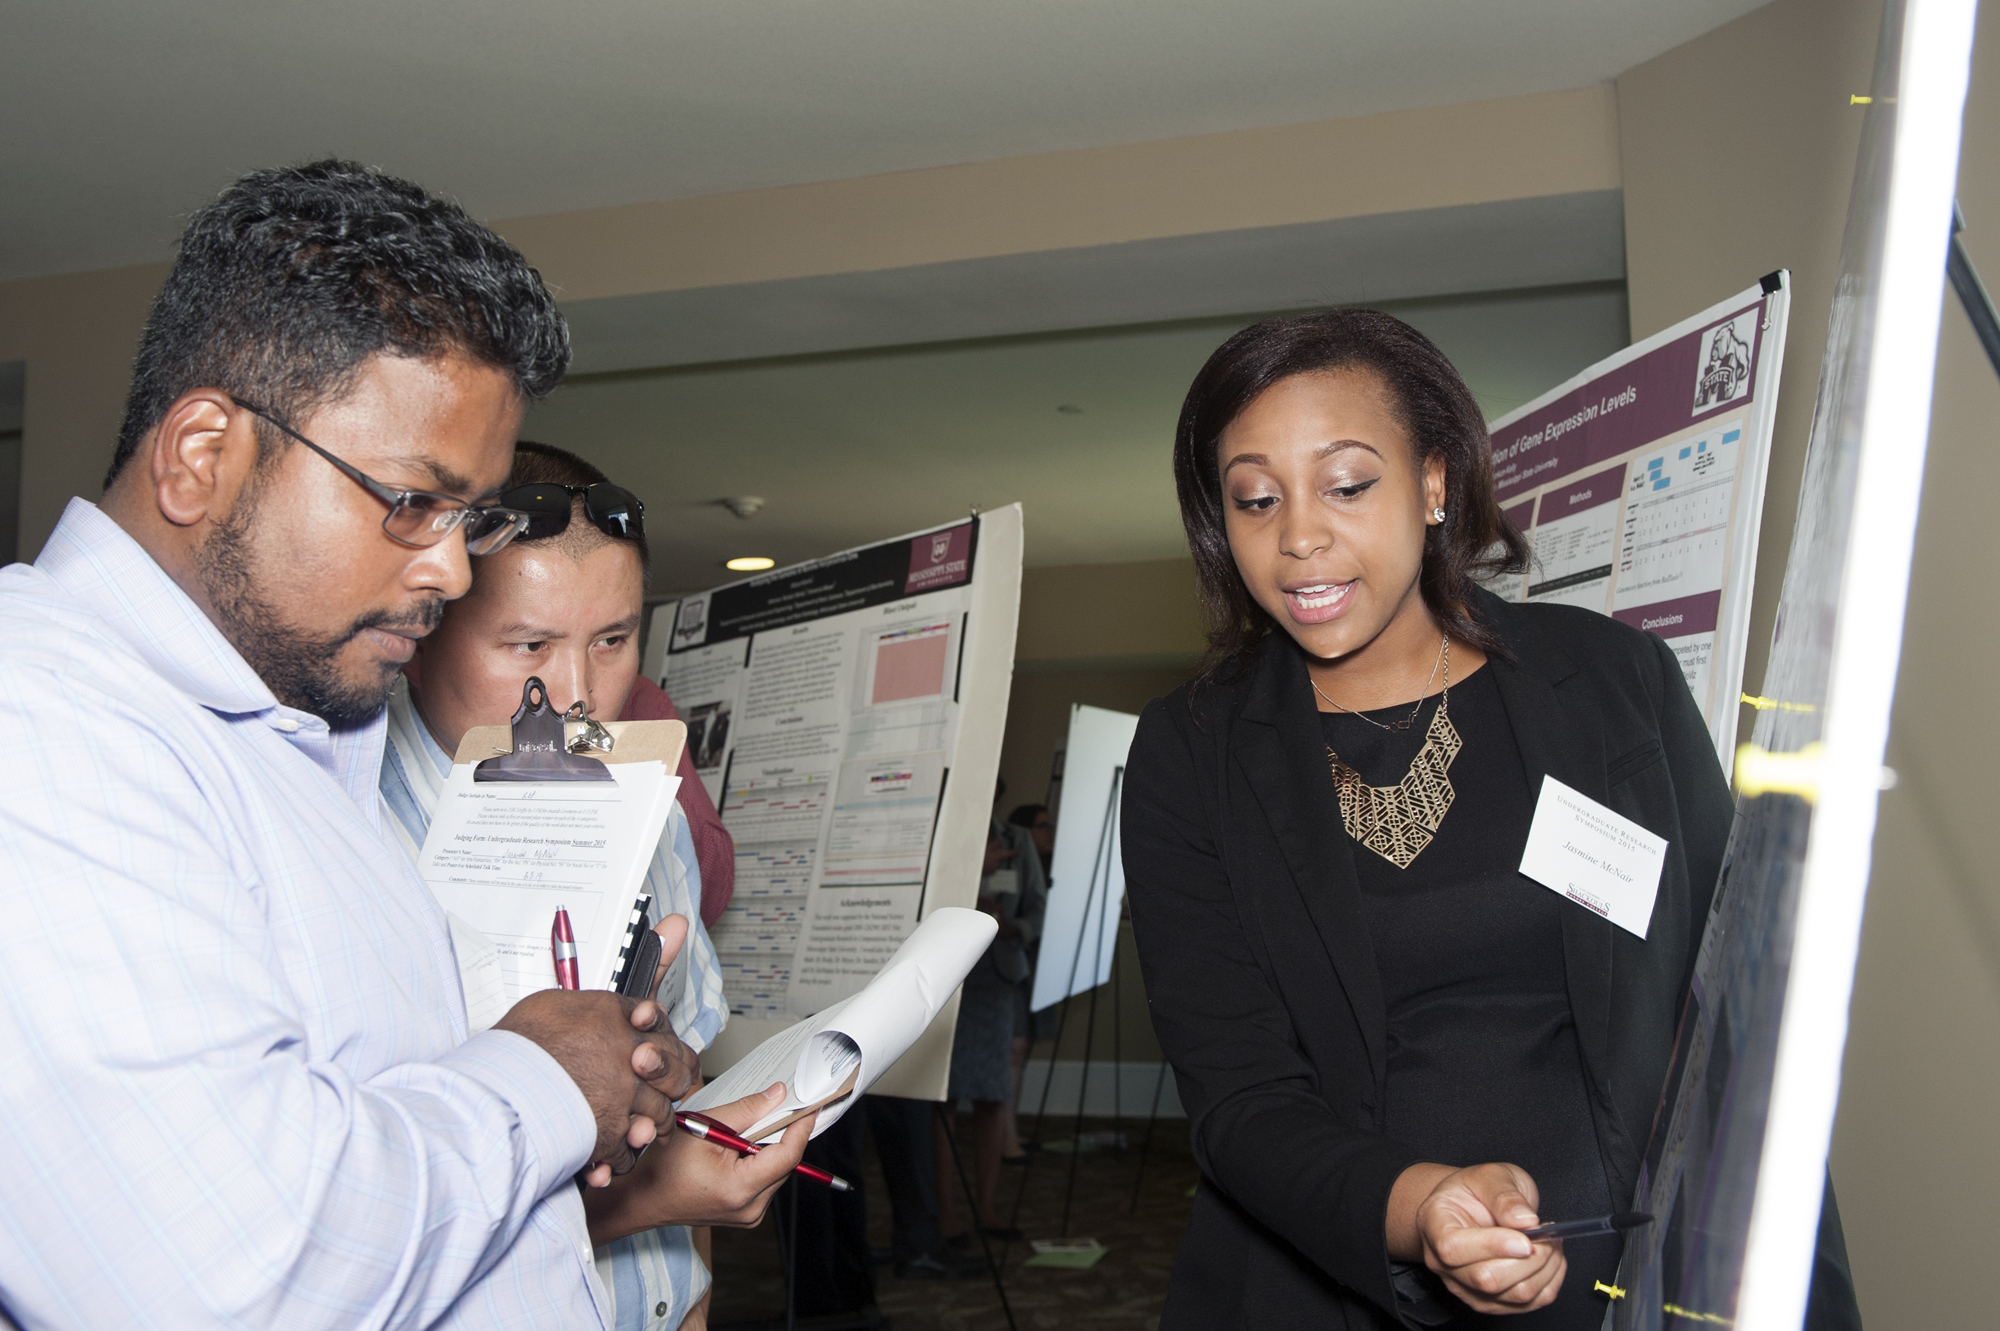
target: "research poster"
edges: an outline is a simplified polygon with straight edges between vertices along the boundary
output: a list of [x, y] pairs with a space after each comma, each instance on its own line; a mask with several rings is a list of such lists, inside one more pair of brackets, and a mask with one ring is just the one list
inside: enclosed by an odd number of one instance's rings
[[1021, 513], [1018, 504], [946, 526], [759, 575], [657, 607], [649, 630], [647, 666], [687, 721], [692, 759], [736, 844], [735, 895], [712, 932], [732, 1017], [726, 1036], [731, 1050], [859, 991], [932, 908], [975, 902], [1010, 685], [1020, 583]]
[[1756, 554], [1789, 304], [1789, 275], [1781, 273], [1592, 367], [1491, 426], [1496, 490], [1504, 510], [1531, 541], [1528, 573], [1494, 583], [1494, 590], [1515, 600], [1586, 606], [1661, 637], [1674, 650], [1726, 768], [1734, 748]]

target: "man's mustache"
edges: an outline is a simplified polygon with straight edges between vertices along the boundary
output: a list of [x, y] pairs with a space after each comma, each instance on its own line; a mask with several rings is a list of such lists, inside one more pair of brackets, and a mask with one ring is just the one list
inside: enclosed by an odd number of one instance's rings
[[336, 649], [355, 638], [363, 631], [371, 628], [407, 636], [425, 636], [435, 630], [441, 622], [446, 606], [445, 600], [433, 598], [423, 601], [413, 610], [390, 611], [384, 610], [370, 612], [355, 620], [333, 645]]

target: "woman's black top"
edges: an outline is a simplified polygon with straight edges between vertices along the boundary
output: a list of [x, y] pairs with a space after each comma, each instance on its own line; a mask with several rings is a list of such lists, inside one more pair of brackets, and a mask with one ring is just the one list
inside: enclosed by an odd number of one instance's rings
[[[1397, 1177], [1416, 1162], [1511, 1159], [1537, 1173], [1549, 1219], [1575, 1218], [1551, 1188], [1590, 1166], [1556, 1150], [1542, 1163], [1543, 1100], [1561, 1100], [1553, 1063], [1576, 1057], [1589, 1110], [1554, 1132], [1583, 1155], [1596, 1151], [1611, 1200], [1633, 1197], [1734, 811], [1711, 739], [1672, 650], [1658, 639], [1590, 610], [1508, 604], [1480, 591], [1469, 608], [1507, 647], [1451, 692], [1464, 746], [1450, 770], [1458, 798], [1435, 843], [1413, 861], [1417, 896], [1378, 891], [1391, 870], [1345, 835], [1303, 654], [1279, 631], [1248, 659], [1147, 706], [1126, 761], [1120, 830], [1128, 896], [1153, 1026], [1173, 1068], [1202, 1177], [1171, 1279], [1160, 1331], [1309, 1328], [1395, 1331], [1459, 1317], [1458, 1307], [1387, 1254], [1383, 1218]], [[1523, 908], [1475, 927], [1505, 932], [1506, 947], [1481, 934], [1483, 965], [1469, 976], [1546, 1017], [1510, 1032], [1506, 1051], [1472, 1050], [1470, 1058], [1515, 1064], [1521, 1080], [1496, 1092], [1428, 1066], [1455, 1036], [1428, 1021], [1421, 966], [1445, 966], [1471, 929], [1440, 909], [1436, 947], [1419, 950], [1404, 914], [1436, 889], [1442, 901], [1486, 897], [1473, 884], [1445, 882], [1461, 833], [1476, 851], [1488, 810], [1514, 799], [1522, 812], [1478, 861], [1505, 878], [1518, 863], [1528, 804], [1546, 775], [1650, 829], [1669, 843], [1649, 927], [1643, 939], [1530, 883], [1509, 888]], [[1854, 1306], [1839, 1243], [1823, 1236], [1811, 1305]], [[1488, 1122], [1507, 1125], [1490, 1149], [1419, 1150], [1409, 1135], [1485, 1131]], [[1399, 778], [1423, 735], [1414, 727], [1384, 772], [1356, 738], [1347, 756], [1379, 783]], [[1576, 1056], [1564, 1053], [1551, 996], [1566, 994]], [[1478, 1101], [1483, 1094], [1521, 1094], [1530, 1112]], [[1483, 1111], [1427, 1123], [1440, 1101]], [[1593, 1298], [1582, 1260], [1565, 1283]], [[1553, 917], [1560, 950], [1533, 928]], [[1408, 1093], [1410, 1075], [1435, 1081], [1430, 1093]], [[1512, 797], [1487, 783], [1519, 783]]]
[[[1565, 976], [1561, 911], [1576, 908], [1517, 872], [1536, 804], [1491, 671], [1483, 668], [1449, 690], [1448, 715], [1463, 744], [1448, 773], [1456, 797], [1431, 841], [1405, 869], [1358, 843], [1352, 846], [1366, 927], [1381, 979], [1388, 1024], [1382, 1131], [1432, 1161], [1456, 1166], [1500, 1161], [1520, 1166], [1537, 1181], [1542, 1219], [1570, 1220], [1617, 1211], [1602, 1164]], [[1320, 713], [1322, 739], [1371, 786], [1396, 785], [1421, 747], [1440, 701], [1432, 698], [1407, 731], [1386, 731], [1351, 714]], [[1595, 1330], [1602, 1322], [1605, 1298], [1592, 1287], [1613, 1277], [1619, 1240], [1601, 1237], [1566, 1243], [1570, 1269], [1557, 1302], [1537, 1313], [1503, 1319], [1518, 1331]], [[1363, 715], [1384, 724], [1411, 716], [1408, 703]], [[1455, 1303], [1454, 1327], [1492, 1322]]]

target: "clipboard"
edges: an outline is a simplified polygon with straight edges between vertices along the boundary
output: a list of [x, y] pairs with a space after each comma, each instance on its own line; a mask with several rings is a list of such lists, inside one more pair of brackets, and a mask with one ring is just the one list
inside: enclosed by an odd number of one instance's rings
[[[601, 769], [609, 763], [662, 762], [669, 776], [676, 775], [686, 743], [687, 726], [679, 720], [601, 722], [568, 718], [552, 709], [543, 680], [531, 676], [523, 685], [522, 703], [509, 725], [473, 727], [463, 734], [453, 765], [473, 765], [476, 780], [573, 782], [610, 779]], [[640, 895], [611, 985], [614, 991], [634, 997], [648, 997], [660, 953], [649, 896]], [[609, 734], [610, 748], [588, 752], [577, 751], [579, 741], [592, 731]]]

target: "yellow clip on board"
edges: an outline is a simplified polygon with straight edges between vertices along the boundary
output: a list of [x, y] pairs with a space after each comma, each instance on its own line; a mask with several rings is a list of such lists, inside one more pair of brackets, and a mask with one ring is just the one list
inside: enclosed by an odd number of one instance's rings
[[1736, 784], [1742, 794], [1752, 798], [1769, 793], [1795, 794], [1809, 802], [1816, 800], [1819, 782], [1818, 774], [1822, 745], [1815, 740], [1796, 752], [1773, 753], [1753, 743], [1744, 743], [1738, 747], [1735, 766]]
[[[1795, 752], [1773, 753], [1751, 742], [1738, 746], [1735, 768], [1736, 787], [1742, 795], [1753, 798], [1766, 793], [1794, 794], [1811, 802], [1816, 800], [1822, 744], [1816, 740]], [[1899, 777], [1894, 769], [1884, 766], [1879, 770], [1878, 789], [1885, 791], [1895, 788]]]
[[1775, 710], [1798, 713], [1809, 713], [1818, 710], [1814, 705], [1789, 702], [1745, 693], [1741, 693], [1741, 701], [1759, 711]]

